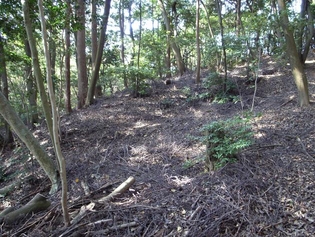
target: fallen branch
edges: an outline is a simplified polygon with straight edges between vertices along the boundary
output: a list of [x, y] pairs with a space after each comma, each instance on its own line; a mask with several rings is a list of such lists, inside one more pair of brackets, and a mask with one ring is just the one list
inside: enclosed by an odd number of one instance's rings
[[128, 190], [135, 181], [134, 177], [130, 177], [118, 187], [111, 193], [109, 195], [102, 198], [96, 201], [99, 203], [103, 203], [108, 202], [119, 196]]
[[112, 230], [117, 230], [129, 227], [133, 227], [138, 225], [137, 222], [129, 222], [131, 223], [126, 223], [119, 225], [111, 227], [109, 227], [106, 229], [93, 232], [89, 232], [89, 234], [92, 234], [94, 236], [102, 235], [106, 234]]
[[15, 188], [15, 187], [20, 186], [20, 182], [21, 183], [19, 180], [18, 182], [16, 182], [12, 184], [6, 186], [0, 189], [0, 195], [5, 196], [9, 193], [13, 191]]
[[[119, 196], [128, 190], [130, 187], [135, 181], [134, 177], [129, 177], [129, 178], [116, 188], [113, 192], [106, 196], [96, 201], [98, 203], [103, 204], [110, 201]], [[65, 236], [77, 229], [77, 227], [82, 225], [86, 225], [86, 223], [79, 225], [77, 224], [87, 215], [88, 211], [93, 211], [93, 209], [95, 205], [95, 203], [91, 202], [90, 204], [85, 206], [85, 205], [81, 207], [80, 211], [74, 218], [71, 222], [72, 228], [68, 229], [62, 234], [59, 236]], [[93, 223], [97, 225], [97, 222]], [[107, 222], [108, 220], [104, 221]]]
[[28, 214], [33, 213], [34, 213], [47, 209], [51, 204], [49, 200], [44, 196], [40, 194], [36, 194], [34, 198], [25, 205], [18, 209], [7, 213], [5, 215], [1, 217], [1, 221], [2, 221], [7, 224], [11, 224]]

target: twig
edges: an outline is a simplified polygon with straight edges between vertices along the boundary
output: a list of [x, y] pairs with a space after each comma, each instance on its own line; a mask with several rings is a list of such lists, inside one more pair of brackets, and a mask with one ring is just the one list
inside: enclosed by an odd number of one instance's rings
[[200, 207], [199, 205], [193, 213], [192, 213], [188, 219], [189, 221], [193, 220], [197, 213], [201, 211], [202, 209], [201, 205]]
[[294, 96], [290, 96], [289, 100], [288, 100], [279, 106], [279, 108], [284, 106], [290, 102], [296, 97]]
[[304, 152], [309, 158], [314, 159], [315, 159], [315, 158], [308, 153], [305, 146], [302, 142], [300, 138], [298, 137], [297, 136], [297, 140], [301, 145]]

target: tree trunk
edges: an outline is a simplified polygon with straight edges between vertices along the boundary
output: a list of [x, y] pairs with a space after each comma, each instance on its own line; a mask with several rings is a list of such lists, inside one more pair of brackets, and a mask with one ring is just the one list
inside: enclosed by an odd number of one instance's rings
[[142, 1], [140, 0], [139, 5], [139, 34], [138, 45], [137, 62], [137, 72], [136, 83], [135, 92], [134, 90], [135, 95], [138, 95], [140, 92], [140, 87], [141, 79], [139, 75], [140, 69], [140, 63], [141, 49], [142, 31]]
[[200, 66], [201, 61], [200, 44], [200, 38], [199, 40], [200, 34], [199, 24], [200, 12], [200, 0], [196, 0], [196, 47], [197, 57], [196, 74], [196, 83], [199, 84], [200, 82], [200, 70], [201, 64]]
[[96, 86], [97, 80], [99, 76], [100, 67], [102, 59], [103, 51], [106, 38], [105, 38], [108, 20], [109, 17], [110, 7], [111, 0], [106, 0], [105, 2], [103, 19], [102, 24], [102, 30], [101, 28], [99, 43], [97, 53], [96, 55], [95, 66], [93, 69], [90, 86], [89, 88], [87, 100], [86, 104], [90, 106], [93, 102], [93, 99]]
[[166, 78], [171, 78], [172, 74], [171, 73], [171, 48], [169, 44], [169, 42], [168, 42], [166, 55], [165, 58], [165, 66], [167, 71], [166, 74]]
[[305, 72], [302, 64], [300, 60], [294, 39], [292, 30], [290, 29], [288, 17], [286, 9], [285, 1], [283, 0], [278, 0], [278, 4], [280, 16], [280, 20], [284, 34], [286, 42], [287, 50], [287, 54], [289, 57], [290, 64], [292, 72], [298, 91], [299, 99], [299, 103], [301, 107], [304, 106], [308, 106], [309, 104], [309, 97], [308, 84]]
[[180, 50], [180, 49], [176, 43], [176, 39], [171, 35], [173, 31], [170, 23], [169, 17], [165, 8], [164, 4], [162, 0], [159, 0], [159, 2], [162, 12], [162, 14], [164, 21], [167, 33], [168, 41], [169, 42], [175, 56], [178, 70], [181, 76], [182, 75], [183, 75], [186, 69], [184, 63]]
[[[296, 44], [297, 50], [299, 55], [301, 55], [301, 59], [302, 61], [303, 49], [303, 36], [305, 32], [304, 30], [305, 28], [305, 24], [303, 23], [301, 23], [297, 29], [296, 29], [298, 33], [297, 34], [298, 36], [296, 42], [297, 42]], [[307, 10], [307, 4], [308, 0], [301, 0], [301, 4], [300, 19], [301, 20], [304, 22]]]
[[66, 111], [69, 115], [72, 111], [71, 102], [71, 87], [70, 60], [70, 32], [71, 34], [70, 27], [70, 21], [71, 9], [70, 0], [66, 0], [67, 6], [65, 23], [65, 28], [64, 32], [65, 36], [65, 105]]
[[239, 37], [241, 33], [241, 0], [237, 0], [236, 3], [236, 36], [238, 36]]
[[95, 62], [97, 53], [97, 46], [98, 48], [97, 39], [97, 5], [97, 0], [92, 0], [91, 11], [92, 15], [91, 24], [91, 39], [92, 57], [92, 70], [95, 66]]
[[202, 0], [200, 0], [204, 10], [206, 14], [207, 22], [209, 30], [209, 34], [211, 38], [214, 38], [214, 36], [212, 28], [210, 22], [210, 16], [208, 11], [207, 8]]
[[[39, 120], [37, 108], [37, 90], [32, 71], [32, 66], [30, 63], [26, 63], [25, 68], [25, 75], [27, 87], [28, 103], [29, 101], [30, 111], [28, 117], [28, 126], [33, 127], [35, 122], [36, 124]], [[26, 39], [24, 42], [25, 52], [27, 57], [31, 59], [31, 52], [28, 40]]]
[[58, 189], [57, 169], [53, 162], [49, 157], [42, 147], [41, 147], [39, 143], [19, 117], [18, 115], [11, 106], [5, 97], [0, 91], [0, 113], [9, 124], [14, 131], [17, 135], [25, 144], [44, 170], [49, 178], [52, 184], [51, 188], [50, 193], [55, 193]]
[[[2, 84], [2, 91], [4, 95], [8, 100], [9, 98], [8, 79], [7, 77], [5, 53], [3, 41], [1, 34], [0, 36], [0, 73]], [[12, 133], [10, 127], [8, 123], [5, 123], [5, 131], [4, 144], [8, 144], [13, 142], [14, 141]]]
[[25, 28], [27, 33], [27, 36], [29, 44], [31, 51], [33, 65], [36, 82], [42, 103], [42, 105], [44, 112], [48, 129], [51, 137], [53, 136], [52, 116], [51, 115], [51, 107], [48, 101], [47, 95], [46, 93], [42, 75], [39, 63], [38, 52], [36, 46], [36, 41], [33, 35], [32, 25], [31, 22], [29, 4], [30, 4], [30, 0], [25, 0], [23, 7]]
[[55, 152], [59, 163], [59, 168], [61, 180], [62, 188], [62, 197], [61, 201], [64, 218], [65, 225], [68, 226], [70, 225], [70, 219], [67, 206], [67, 182], [66, 173], [65, 160], [63, 155], [61, 151], [59, 136], [59, 116], [57, 110], [54, 90], [53, 86], [52, 73], [52, 69], [50, 53], [48, 47], [48, 38], [47, 34], [46, 25], [42, 0], [38, 0], [38, 5], [39, 9], [41, 26], [45, 57], [46, 57], [46, 68], [47, 76], [48, 90], [51, 104], [53, 120], [53, 135], [52, 139], [54, 143]]
[[[53, 83], [54, 93], [56, 93], [57, 80], [56, 79], [56, 55], [57, 57], [56, 50], [56, 43], [52, 35], [49, 39], [49, 52], [51, 63], [51, 71]], [[51, 34], [53, 34], [53, 30], [52, 29]]]
[[307, 9], [306, 9], [308, 17], [307, 20], [307, 28], [305, 34], [305, 38], [306, 36], [303, 52], [301, 56], [301, 61], [304, 65], [307, 58], [311, 44], [314, 34], [315, 33], [313, 24], [314, 20], [313, 12], [311, 7], [310, 6], [309, 1], [307, 4]]
[[128, 15], [129, 13], [128, 17], [129, 25], [130, 37], [132, 41], [132, 46], [133, 44], [131, 56], [130, 66], [133, 66], [134, 65], [135, 51], [135, 40], [133, 31], [132, 22], [132, 16], [131, 12], [133, 1], [134, 0], [130, 0], [132, 1], [129, 1], [128, 8]]
[[[125, 18], [124, 11], [124, 1], [122, 0], [120, 0], [119, 5], [119, 20], [120, 32], [121, 50], [120, 54], [121, 62], [124, 67], [125, 64], [125, 51], [124, 38], [125, 34], [124, 23]], [[123, 77], [124, 87], [127, 88], [128, 88], [128, 81], [125, 70], [123, 72]]]
[[223, 89], [225, 93], [227, 89], [227, 69], [226, 52], [224, 36], [223, 19], [222, 21], [221, 4], [222, 6], [221, 0], [216, 0], [217, 9], [219, 18], [220, 29], [221, 39], [222, 50], [224, 63], [224, 76]]
[[82, 29], [77, 32], [77, 50], [78, 72], [78, 95], [77, 108], [80, 109], [84, 107], [85, 101], [87, 97], [88, 87], [87, 69], [86, 62], [86, 55], [85, 48], [86, 50], [85, 35], [85, 1], [83, 0], [77, 0], [78, 5], [77, 10], [77, 16], [79, 20], [80, 26]]

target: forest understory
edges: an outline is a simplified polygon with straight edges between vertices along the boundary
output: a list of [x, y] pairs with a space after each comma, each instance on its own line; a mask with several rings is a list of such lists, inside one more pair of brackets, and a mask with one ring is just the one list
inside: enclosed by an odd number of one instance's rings
[[[310, 87], [311, 106], [307, 108], [299, 108], [296, 88], [289, 66], [280, 65], [267, 57], [262, 60], [255, 98], [254, 95], [255, 84], [248, 83], [245, 67], [238, 67], [229, 73], [229, 78], [238, 83], [238, 89], [234, 94], [241, 99], [220, 104], [209, 99], [203, 100], [193, 100], [188, 97], [203, 92], [204, 88], [194, 83], [194, 74], [186, 74], [181, 77], [172, 78], [170, 86], [158, 80], [151, 82], [152, 92], [148, 98], [134, 98], [126, 92], [116, 92], [113, 96], [98, 98], [97, 103], [89, 107], [61, 117], [61, 147], [66, 160], [69, 194], [69, 210], [73, 219], [81, 209], [82, 216], [68, 228], [64, 228], [59, 192], [53, 197], [49, 196], [52, 205], [46, 210], [27, 217], [9, 225], [2, 225], [0, 229], [2, 236], [75, 236], [185, 236], [189, 237], [244, 236], [315, 236], [315, 147], [314, 143], [315, 131], [315, 76], [314, 61], [308, 61], [305, 67]], [[254, 97], [253, 111], [255, 116], [252, 125], [255, 140], [254, 144], [239, 154], [237, 163], [228, 164], [215, 172], [205, 173], [202, 160], [206, 146], [192, 138], [202, 135], [200, 128], [209, 122], [244, 114], [251, 109]], [[36, 161], [30, 158], [25, 147], [21, 144], [12, 151], [2, 150], [2, 162], [4, 166], [1, 188], [17, 180], [24, 180], [10, 193], [1, 199], [1, 210], [11, 206], [21, 206], [28, 202], [38, 193], [48, 196], [50, 184]], [[111, 192], [130, 176], [135, 177], [135, 182], [128, 191], [112, 201], [101, 205], [95, 201]], [[44, 122], [43, 123], [34, 130], [34, 134], [53, 156], [53, 151]], [[203, 71], [203, 78], [207, 77], [209, 71]], [[16, 169], [24, 172], [15, 173]]]

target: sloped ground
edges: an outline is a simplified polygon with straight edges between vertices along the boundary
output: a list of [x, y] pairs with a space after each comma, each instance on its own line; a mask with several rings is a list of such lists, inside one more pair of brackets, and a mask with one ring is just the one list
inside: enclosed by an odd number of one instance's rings
[[[121, 92], [110, 98], [101, 98], [95, 105], [61, 118], [62, 148], [66, 159], [69, 189], [69, 207], [72, 214], [109, 193], [130, 176], [135, 177], [136, 181], [130, 190], [114, 201], [103, 205], [97, 204], [76, 224], [67, 229], [63, 228], [59, 196], [51, 197], [52, 203], [50, 210], [35, 215], [12, 226], [1, 226], [2, 236], [184, 236], [315, 236], [315, 217], [314, 204], [315, 186], [314, 105], [302, 109], [298, 107], [295, 86], [289, 69], [265, 59], [262, 65], [262, 71], [255, 98], [254, 111], [258, 115], [253, 122], [253, 128], [255, 135], [255, 144], [239, 155], [239, 161], [210, 174], [204, 173], [202, 161], [189, 167], [192, 162], [199, 161], [205, 151], [205, 147], [190, 137], [201, 135], [200, 128], [211, 121], [240, 115], [252, 107], [254, 87], [246, 83], [244, 68], [238, 68], [229, 74], [237, 82], [242, 101], [219, 104], [208, 101], [191, 101], [187, 99], [187, 91], [195, 95], [203, 90], [193, 83], [193, 74], [174, 79], [170, 86], [159, 82], [152, 83], [153, 91], [151, 97], [141, 98], [133, 98], [126, 93]], [[2, 199], [2, 207], [26, 203], [37, 193], [47, 194], [49, 183], [36, 163], [29, 161], [22, 164], [25, 169], [33, 172], [32, 179], [28, 178], [15, 193]], [[52, 154], [52, 149], [47, 140], [47, 132], [43, 126], [34, 132]], [[314, 82], [315, 70], [307, 64], [307, 72], [310, 85], [311, 100], [314, 100]], [[5, 159], [18, 157], [18, 160], [27, 157], [11, 153]], [[17, 162], [7, 168], [10, 172], [22, 163]]]

